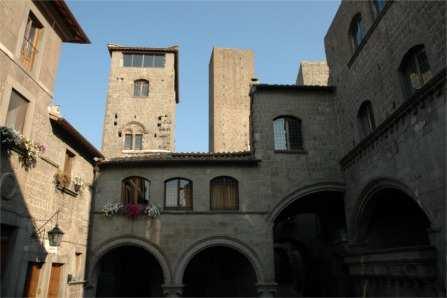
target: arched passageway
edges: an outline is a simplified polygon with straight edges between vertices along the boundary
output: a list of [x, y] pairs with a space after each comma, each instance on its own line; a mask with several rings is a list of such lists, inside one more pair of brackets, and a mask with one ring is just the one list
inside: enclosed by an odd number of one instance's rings
[[187, 266], [183, 278], [184, 287], [183, 296], [188, 297], [252, 297], [257, 295], [255, 283], [257, 282], [256, 274], [249, 260], [242, 254], [236, 250], [228, 247], [218, 246], [214, 246], [203, 250], [194, 256]]
[[105, 254], [100, 260], [98, 264], [98, 278], [96, 296], [99, 297], [159, 297], [163, 296], [162, 290], [161, 286], [163, 282], [163, 274], [159, 263], [151, 253], [140, 247], [134, 246], [123, 246], [114, 249]]
[[402, 190], [390, 187], [381, 189], [360, 200], [361, 204], [357, 211], [355, 224], [356, 236], [356, 241], [359, 245], [356, 254], [349, 258], [350, 267], [353, 274], [353, 282], [355, 294], [364, 297], [401, 297], [438, 296], [440, 292], [437, 288], [436, 283], [437, 270], [436, 263], [436, 249], [430, 245], [428, 231], [431, 224], [427, 215], [419, 204], [415, 200]]
[[351, 295], [348, 290], [349, 284], [347, 271], [343, 263], [343, 258], [338, 252], [337, 246], [346, 238], [346, 225], [343, 196], [343, 192], [333, 191], [321, 191], [298, 198], [281, 211], [274, 221], [274, 232], [275, 269], [276, 281], [278, 285], [278, 296], [296, 297], [347, 296]]

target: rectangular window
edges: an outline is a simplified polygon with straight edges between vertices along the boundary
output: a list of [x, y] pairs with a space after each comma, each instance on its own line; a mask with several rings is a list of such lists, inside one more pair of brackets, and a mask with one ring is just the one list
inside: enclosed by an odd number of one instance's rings
[[24, 38], [21, 50], [21, 61], [25, 68], [31, 71], [36, 57], [38, 52], [38, 48], [39, 44], [42, 26], [35, 16], [31, 12], [28, 17]]
[[287, 150], [286, 134], [285, 125], [285, 119], [281, 118], [274, 121], [274, 142], [275, 150]]
[[66, 150], [64, 166], [64, 175], [70, 178], [71, 178], [71, 174], [74, 160], [75, 154], [68, 150]]
[[132, 147], [133, 141], [133, 135], [131, 134], [125, 134], [124, 149], [126, 150], [130, 150], [134, 147]]
[[165, 54], [124, 54], [123, 57], [123, 66], [126, 67], [151, 68], [163, 68], [165, 65]]
[[13, 89], [11, 94], [6, 120], [6, 126], [10, 128], [14, 129], [20, 133], [23, 133], [23, 131], [26, 115], [27, 110], [29, 102], [21, 95]]
[[135, 144], [134, 149], [137, 150], [142, 150], [143, 141], [142, 139], [143, 135], [141, 134], [136, 134], [135, 137]]

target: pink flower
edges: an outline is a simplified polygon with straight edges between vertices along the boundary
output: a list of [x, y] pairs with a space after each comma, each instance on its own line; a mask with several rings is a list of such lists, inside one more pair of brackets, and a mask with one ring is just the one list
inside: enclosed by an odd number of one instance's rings
[[127, 204], [127, 206], [126, 207], [128, 216], [134, 219], [140, 214], [142, 209], [140, 205], [139, 204], [135, 204], [131, 203], [132, 204]]

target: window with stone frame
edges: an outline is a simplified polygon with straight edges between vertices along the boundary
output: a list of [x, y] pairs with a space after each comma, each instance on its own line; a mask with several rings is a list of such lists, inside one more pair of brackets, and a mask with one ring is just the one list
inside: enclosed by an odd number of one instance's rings
[[163, 68], [165, 65], [165, 54], [163, 53], [148, 54], [136, 53], [123, 53], [123, 66], [126, 67], [150, 68]]
[[37, 19], [32, 12], [30, 12], [27, 20], [27, 24], [26, 24], [24, 37], [21, 49], [20, 58], [22, 64], [28, 71], [32, 70], [34, 63], [38, 54], [38, 49], [41, 37], [43, 27], [41, 23]]
[[371, 102], [369, 101], [364, 101], [361, 105], [358, 112], [357, 116], [358, 128], [359, 138], [363, 138], [367, 136], [375, 130], [375, 124], [374, 115]]
[[141, 204], [145, 205], [149, 203], [150, 199], [150, 181], [142, 177], [136, 176], [132, 176], [126, 178], [122, 180], [122, 187], [121, 200], [123, 204]]
[[188, 209], [192, 209], [193, 198], [192, 195], [192, 181], [188, 179], [182, 178], [173, 178], [165, 181], [165, 208]]
[[403, 85], [404, 92], [406, 96], [411, 96], [418, 90], [424, 86], [432, 77], [430, 66], [426, 54], [424, 45], [417, 45], [409, 50], [404, 56], [400, 65], [400, 72], [402, 77]]
[[295, 117], [291, 116], [281, 116], [276, 118], [273, 122], [274, 144], [274, 151], [290, 151], [299, 150], [303, 149], [303, 144], [301, 128], [301, 120]]
[[349, 33], [351, 41], [353, 48], [354, 52], [359, 47], [365, 36], [364, 26], [362, 21], [362, 17], [360, 13], [357, 13], [352, 20], [350, 27]]
[[29, 104], [29, 101], [19, 93], [16, 90], [12, 89], [6, 118], [5, 126], [13, 129], [22, 134], [23, 134], [23, 131], [26, 119], [26, 115]]
[[133, 125], [132, 126], [124, 130], [124, 134], [123, 149], [126, 150], [143, 150], [143, 132], [140, 128]]
[[147, 97], [149, 94], [149, 81], [143, 79], [139, 79], [134, 81], [134, 94], [133, 92], [134, 97]]
[[217, 177], [211, 180], [210, 184], [211, 210], [239, 210], [239, 198], [238, 181], [232, 177], [224, 176], [220, 176], [222, 177]]

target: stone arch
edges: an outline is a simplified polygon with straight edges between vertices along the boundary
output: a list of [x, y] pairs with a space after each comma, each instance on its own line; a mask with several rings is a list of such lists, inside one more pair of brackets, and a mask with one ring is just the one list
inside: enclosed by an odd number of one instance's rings
[[124, 246], [134, 246], [139, 247], [144, 249], [152, 255], [158, 262], [162, 270], [163, 274], [164, 284], [170, 284], [172, 279], [172, 275], [170, 267], [166, 257], [161, 251], [158, 246], [151, 243], [144, 239], [139, 238], [130, 236], [126, 236], [112, 239], [101, 244], [99, 249], [92, 252], [91, 259], [91, 265], [89, 271], [89, 278], [93, 278], [96, 279], [97, 271], [99, 262], [104, 255], [114, 249]]
[[245, 244], [239, 240], [234, 238], [223, 236], [217, 236], [203, 239], [195, 243], [188, 248], [182, 255], [178, 260], [174, 274], [174, 280], [175, 284], [182, 284], [185, 270], [190, 262], [197, 254], [206, 249], [211, 247], [220, 246], [231, 248], [235, 250], [245, 256], [251, 264], [256, 274], [258, 284], [264, 283], [264, 272], [262, 264], [258, 256], [255, 251]]
[[343, 183], [335, 182], [320, 182], [301, 187], [294, 191], [289, 194], [278, 203], [274, 206], [267, 216], [267, 221], [273, 225], [276, 219], [281, 213], [284, 210], [294, 202], [306, 196], [320, 192], [326, 191], [345, 192], [345, 186]]
[[414, 201], [425, 215], [433, 229], [434, 219], [431, 213], [417, 197], [417, 194], [409, 187], [403, 183], [395, 179], [383, 177], [381, 178], [374, 179], [365, 186], [359, 196], [354, 208], [354, 211], [351, 217], [350, 223], [352, 230], [353, 240], [358, 241], [362, 236], [365, 231], [364, 223], [369, 221], [371, 214], [368, 214], [368, 208], [375, 195], [380, 191], [387, 189], [397, 190], [403, 193]]
[[121, 133], [127, 129], [129, 129], [133, 131], [135, 127], [143, 133], [145, 134], [148, 132], [146, 128], [141, 122], [135, 121], [130, 121], [120, 127], [119, 132], [121, 132]]

